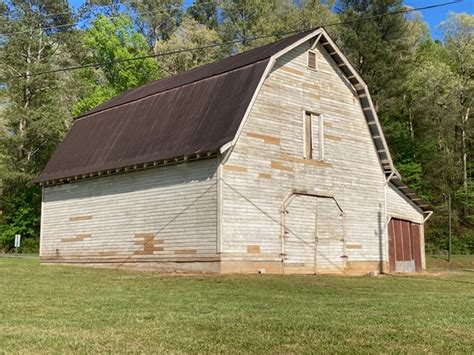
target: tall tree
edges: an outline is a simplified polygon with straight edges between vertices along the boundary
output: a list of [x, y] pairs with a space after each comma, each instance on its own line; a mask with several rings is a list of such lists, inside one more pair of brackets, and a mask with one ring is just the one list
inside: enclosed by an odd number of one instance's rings
[[159, 41], [155, 46], [155, 51], [157, 54], [161, 53], [178, 51], [184, 48], [197, 48], [197, 50], [185, 51], [171, 55], [163, 56], [158, 59], [161, 66], [167, 75], [174, 75], [180, 72], [208, 63], [213, 62], [221, 58], [222, 51], [219, 45], [222, 42], [217, 32], [208, 28], [189, 17], [185, 17], [181, 25], [167, 41]]
[[385, 16], [385, 14], [405, 9], [402, 0], [340, 0], [338, 10], [340, 19], [343, 23], [340, 27], [339, 39], [344, 51], [370, 88], [376, 107], [384, 107], [386, 103], [386, 98], [397, 97], [401, 94], [399, 90], [402, 86], [407, 77], [407, 65], [410, 61], [414, 46], [419, 40], [415, 38], [415, 43], [413, 43], [413, 34], [420, 30], [418, 37], [422, 36], [424, 27], [420, 25], [419, 17], [410, 19], [401, 14]]
[[30, 180], [41, 170], [62, 137], [70, 122], [69, 108], [73, 105], [74, 92], [69, 73], [56, 73], [52, 72], [42, 75], [31, 75], [38, 72], [46, 72], [63, 65], [74, 63], [74, 54], [71, 48], [76, 42], [77, 33], [70, 25], [74, 20], [66, 0], [60, 1], [12, 0], [0, 3], [1, 18], [0, 55], [0, 69], [2, 97], [5, 101], [1, 110], [3, 130], [0, 134], [2, 168], [0, 177], [3, 184], [2, 202], [4, 211], [0, 228], [0, 244], [9, 243], [15, 233], [21, 233], [26, 237], [33, 237], [37, 228], [38, 190], [29, 185]]
[[217, 2], [210, 2], [207, 0], [197, 0], [188, 7], [186, 11], [189, 16], [199, 23], [203, 25], [212, 30], [217, 30], [219, 26], [219, 6]]
[[146, 36], [152, 48], [155, 42], [161, 40], [167, 40], [179, 25], [183, 14], [183, 0], [133, 0], [129, 2], [129, 7], [135, 11], [136, 23], [142, 34]]
[[[462, 193], [464, 202], [463, 211], [464, 218], [467, 218], [473, 210], [474, 204], [472, 200], [474, 196], [474, 192], [471, 179], [471, 171], [474, 167], [468, 165], [473, 156], [474, 145], [473, 138], [473, 131], [474, 125], [472, 121], [474, 96], [474, 16], [466, 14], [457, 14], [450, 12], [446, 21], [440, 25], [444, 30], [446, 47], [451, 59], [451, 67], [457, 76], [458, 80], [458, 128], [460, 131], [460, 153], [462, 161]], [[470, 222], [474, 224], [474, 216]]]
[[[330, 10], [333, 5], [333, 1], [322, 2], [318, 0], [289, 1], [285, 0], [264, 1], [252, 0], [224, 0], [221, 5], [221, 22], [220, 31], [225, 42], [232, 41], [241, 41], [241, 45], [230, 47], [230, 52], [235, 51], [236, 46], [238, 51], [241, 51], [260, 46], [274, 41], [290, 34], [316, 27], [328, 22], [333, 22], [336, 17]], [[256, 37], [263, 37], [255, 40]]]

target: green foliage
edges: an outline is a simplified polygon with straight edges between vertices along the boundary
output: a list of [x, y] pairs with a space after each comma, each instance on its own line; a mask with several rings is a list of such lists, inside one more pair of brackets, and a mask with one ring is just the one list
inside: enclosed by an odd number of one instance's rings
[[82, 78], [87, 84], [86, 94], [77, 103], [73, 109], [73, 114], [78, 115], [87, 111], [118, 94], [146, 83], [159, 77], [159, 72], [156, 60], [152, 58], [147, 58], [142, 60], [124, 61], [132, 58], [141, 57], [149, 55], [149, 47], [145, 37], [134, 29], [132, 21], [129, 16], [123, 15], [109, 17], [99, 14], [89, 29], [84, 32], [83, 39], [84, 47], [89, 54], [86, 62], [116, 62], [102, 66], [98, 69], [88, 69], [81, 71]]
[[423, 174], [422, 167], [420, 163], [412, 162], [405, 163], [401, 163], [396, 166], [398, 170], [403, 177], [404, 182], [412, 189], [419, 191], [421, 190], [423, 182]]
[[218, 44], [222, 43], [221, 39], [216, 31], [206, 28], [204, 25], [200, 24], [191, 18], [185, 17], [179, 29], [172, 35], [168, 41], [160, 41], [155, 44], [155, 53], [175, 52], [183, 48], [192, 48], [207, 47], [208, 48], [174, 54], [169, 56], [165, 56], [159, 59], [160, 64], [164, 71], [169, 75], [173, 75], [207, 63], [213, 62], [220, 59], [222, 51], [220, 47], [209, 47]]
[[[1, 96], [5, 103], [0, 112], [0, 179], [4, 188], [1, 196], [3, 212], [0, 228], [0, 249], [9, 249], [15, 234], [20, 233], [27, 244], [37, 243], [40, 199], [38, 197], [38, 188], [29, 184], [32, 178], [39, 173], [46, 163], [69, 127], [71, 118], [70, 111], [78, 85], [71, 85], [71, 73], [52, 73], [36, 76], [27, 76], [31, 73], [47, 71], [59, 66], [75, 64], [75, 56], [70, 49], [77, 41], [78, 33], [65, 25], [74, 20], [68, 12], [69, 8], [65, 0], [37, 2], [33, 0], [19, 1], [2, 2], [0, 7], [1, 15], [0, 25], [3, 36], [0, 42], [0, 75], [3, 79], [0, 85]], [[51, 30], [44, 30], [45, 26]]]
[[[385, 108], [391, 98], [399, 97], [403, 84], [407, 77], [407, 66], [413, 53], [413, 49], [426, 32], [426, 26], [419, 18], [407, 19], [403, 14], [381, 17], [376, 16], [390, 12], [401, 11], [404, 7], [401, 0], [341, 0], [338, 5], [340, 18], [344, 23], [341, 27], [338, 40], [351, 62], [367, 83], [377, 108]], [[375, 18], [368, 20], [361, 20], [369, 16]]]
[[218, 12], [219, 8], [217, 2], [210, 2], [207, 0], [196, 0], [188, 7], [186, 11], [188, 16], [189, 16], [199, 23], [205, 26], [211, 30], [217, 30], [219, 25]]
[[[247, 50], [256, 47], [272, 42], [284, 36], [283, 33], [302, 31], [317, 27], [323, 23], [329, 23], [336, 20], [336, 15], [330, 11], [335, 1], [307, 1], [309, 0], [291, 2], [284, 0], [269, 1], [249, 0], [224, 0], [221, 6], [221, 19], [220, 30], [222, 37], [225, 42], [240, 40], [243, 43], [233, 46], [228, 47], [230, 52]], [[253, 37], [260, 37], [265, 37], [254, 41]]]
[[139, 29], [152, 44], [158, 40], [168, 40], [177, 27], [179, 26], [183, 12], [183, 0], [133, 0], [129, 2], [129, 7], [139, 14], [136, 18], [136, 22]]
[[39, 231], [39, 223], [41, 196], [40, 188], [36, 186], [30, 187], [27, 182], [19, 180], [14, 181], [7, 181], [6, 188], [3, 192], [1, 203], [3, 208], [3, 214], [0, 226], [0, 249], [7, 252], [13, 250], [15, 234], [20, 234], [22, 237], [22, 250], [27, 250], [31, 252], [37, 250]]

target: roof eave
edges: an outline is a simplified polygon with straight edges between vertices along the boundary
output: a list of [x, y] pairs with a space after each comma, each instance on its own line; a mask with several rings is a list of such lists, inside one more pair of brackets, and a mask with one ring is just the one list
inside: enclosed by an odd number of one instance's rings
[[87, 173], [78, 174], [60, 178], [43, 178], [40, 176], [32, 181], [33, 184], [37, 184], [41, 186], [49, 186], [73, 182], [76, 181], [112, 175], [120, 174], [128, 172], [144, 170], [166, 166], [179, 164], [193, 161], [213, 158], [217, 156], [219, 150], [210, 150], [206, 151], [172, 158], [158, 160], [137, 164], [130, 165], [104, 170], [87, 172]]

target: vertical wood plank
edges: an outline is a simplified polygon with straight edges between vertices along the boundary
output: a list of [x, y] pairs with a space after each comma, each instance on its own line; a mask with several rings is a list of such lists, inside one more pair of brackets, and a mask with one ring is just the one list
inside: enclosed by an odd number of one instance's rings
[[395, 253], [395, 237], [394, 226], [395, 222], [392, 218], [389, 223], [388, 229], [388, 233], [389, 253], [389, 261], [390, 271], [393, 272], [395, 271], [395, 265], [396, 267], [395, 260], [396, 260]]
[[420, 225], [415, 223], [411, 223], [412, 234], [413, 246], [413, 251], [416, 271], [422, 271], [422, 259], [421, 248], [420, 229]]

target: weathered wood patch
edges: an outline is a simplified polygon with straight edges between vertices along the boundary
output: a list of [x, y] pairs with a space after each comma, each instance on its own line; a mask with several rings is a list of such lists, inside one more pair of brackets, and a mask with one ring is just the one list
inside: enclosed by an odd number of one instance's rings
[[284, 171], [292, 172], [293, 170], [293, 168], [278, 162], [274, 161], [272, 161], [271, 164], [272, 169], [276, 169]]
[[78, 235], [71, 237], [61, 238], [61, 242], [73, 242], [86, 240], [91, 238], [91, 234], [78, 234]]
[[261, 139], [266, 143], [276, 145], [280, 145], [281, 141], [280, 138], [253, 132], [247, 132], [247, 136], [253, 138]]
[[323, 126], [326, 128], [331, 128], [333, 127], [333, 123], [329, 121], [325, 120], [324, 119]]
[[268, 173], [259, 173], [258, 176], [260, 179], [271, 179], [272, 177], [272, 175]]
[[346, 244], [346, 249], [362, 249], [362, 244]]
[[93, 218], [91, 215], [82, 215], [80, 216], [75, 216], [69, 217], [69, 220], [72, 221], [76, 221], [89, 220]]
[[248, 172], [248, 169], [245, 167], [238, 166], [232, 165], [224, 165], [224, 170], [229, 171], [245, 173]]
[[292, 74], [300, 76], [304, 76], [304, 73], [301, 71], [288, 66], [283, 66], [279, 69], [282, 71]]
[[197, 250], [195, 249], [184, 249], [180, 250], [176, 250], [175, 249], [174, 254], [196, 254], [197, 252]]
[[309, 90], [315, 90], [319, 91], [320, 90], [320, 86], [317, 84], [310, 83], [306, 82], [303, 83], [303, 88]]
[[165, 249], [162, 247], [156, 247], [155, 244], [162, 244], [164, 240], [155, 240], [155, 234], [151, 233], [138, 233], [133, 237], [138, 238], [143, 240], [134, 241], [136, 242], [133, 244], [139, 245], [143, 245], [143, 249], [142, 250], [138, 250], [134, 252], [134, 255], [152, 255], [156, 251], [162, 251]]
[[321, 100], [319, 99], [321, 98], [319, 94], [307, 93], [305, 93], [306, 97], [317, 100]]
[[247, 253], [254, 254], [259, 254], [260, 252], [260, 246], [258, 245], [247, 245]]
[[340, 141], [343, 139], [339, 136], [332, 135], [328, 134], [325, 134], [324, 137], [327, 140]]

